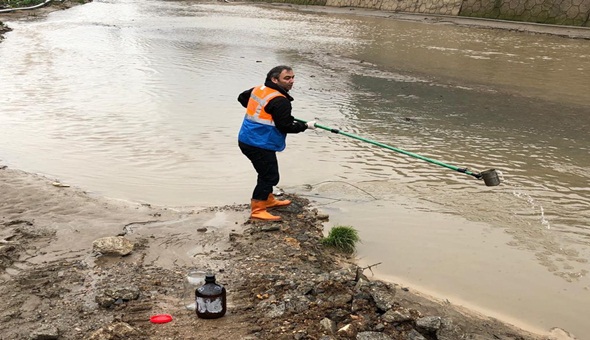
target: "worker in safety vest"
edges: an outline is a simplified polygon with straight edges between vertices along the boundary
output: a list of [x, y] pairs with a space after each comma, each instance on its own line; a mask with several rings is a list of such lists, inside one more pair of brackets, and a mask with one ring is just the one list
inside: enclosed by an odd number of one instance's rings
[[251, 202], [251, 218], [270, 221], [279, 221], [281, 217], [270, 214], [266, 208], [285, 206], [290, 204], [290, 200], [278, 200], [272, 195], [273, 187], [279, 183], [279, 170], [276, 152], [284, 150], [286, 146], [286, 134], [291, 133], [299, 133], [308, 129], [315, 129], [315, 121], [304, 123], [296, 121], [291, 114], [292, 108], [291, 103], [293, 99], [287, 92], [293, 87], [295, 74], [290, 66], [276, 66], [268, 72], [264, 85], [260, 85], [242, 92], [238, 97], [238, 101], [246, 108], [246, 113], [238, 136], [239, 146], [243, 154], [249, 158], [258, 174], [257, 183], [253, 192]]

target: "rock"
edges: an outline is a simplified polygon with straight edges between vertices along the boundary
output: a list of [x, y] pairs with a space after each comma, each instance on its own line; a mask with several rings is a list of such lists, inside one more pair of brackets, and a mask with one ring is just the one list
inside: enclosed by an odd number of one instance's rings
[[389, 285], [380, 282], [376, 282], [371, 285], [370, 293], [378, 308], [383, 311], [388, 311], [394, 305], [395, 289], [393, 286]]
[[436, 331], [437, 340], [452, 340], [457, 339], [463, 337], [463, 335], [459, 328], [453, 324], [452, 320], [444, 317], [441, 321], [441, 327]]
[[550, 333], [551, 338], [558, 339], [567, 339], [569, 338], [574, 339], [575, 337], [574, 335], [560, 328], [554, 327], [555, 328], [551, 328]]
[[363, 275], [364, 276], [359, 277], [356, 281], [355, 287], [354, 287], [356, 291], [361, 292], [368, 292], [370, 285], [371, 282]]
[[301, 247], [299, 242], [297, 239], [290, 237], [285, 237], [285, 243], [289, 245], [291, 247], [299, 250]]
[[285, 307], [287, 311], [291, 312], [300, 313], [305, 311], [309, 309], [309, 306], [310, 302], [305, 296], [297, 295], [293, 296], [289, 294], [285, 294]]
[[276, 318], [282, 316], [285, 312], [286, 308], [284, 302], [280, 302], [275, 304], [270, 304], [270, 306], [269, 311], [264, 315], [267, 317], [273, 319], [271, 318]]
[[93, 333], [91, 335], [87, 340], [105, 340], [124, 339], [128, 339], [134, 336], [138, 336], [139, 332], [128, 324], [123, 322], [117, 322], [104, 327], [99, 329]]
[[303, 340], [307, 338], [307, 334], [305, 332], [299, 331], [301, 332], [297, 332], [294, 336], [294, 339], [297, 340]]
[[356, 272], [355, 271], [348, 268], [332, 271], [329, 274], [329, 279], [340, 282], [355, 281]]
[[416, 320], [416, 325], [417, 327], [425, 330], [430, 332], [434, 332], [438, 330], [441, 326], [441, 317], [435, 316], [425, 316], [427, 317], [423, 317]]
[[350, 314], [348, 310], [338, 308], [336, 309], [332, 309], [329, 314], [328, 317], [338, 323], [344, 322], [349, 318]]
[[413, 329], [407, 334], [406, 340], [427, 340], [424, 336], [417, 331]]
[[337, 331], [338, 335], [345, 336], [350, 338], [355, 336], [356, 332], [356, 330], [354, 326], [351, 325], [353, 324], [348, 324], [344, 326]]
[[134, 245], [133, 243], [124, 237], [120, 236], [115, 236], [111, 237], [104, 237], [93, 241], [93, 251], [100, 253], [104, 255], [117, 255], [124, 256], [129, 254], [133, 251]]
[[297, 286], [297, 292], [303, 295], [313, 294], [314, 292], [315, 284], [308, 282], [304, 282]]
[[318, 220], [325, 221], [329, 220], [329, 215], [327, 214], [321, 214], [321, 213], [316, 216], [316, 217]]
[[352, 296], [350, 293], [344, 292], [335, 292], [332, 294], [327, 294], [325, 298], [327, 302], [328, 301], [338, 306], [348, 304], [351, 300], [352, 302]]
[[361, 332], [357, 334], [356, 339], [359, 340], [392, 340], [394, 339], [385, 334], [378, 332], [367, 331], [365, 332]]
[[95, 301], [100, 307], [107, 308], [111, 307], [114, 303], [116, 301], [112, 299], [112, 298], [105, 295], [98, 295], [96, 296], [95, 297]]
[[336, 322], [328, 318], [325, 318], [320, 321], [320, 325], [327, 331], [332, 334], [336, 332], [337, 328]]
[[108, 308], [115, 304], [119, 304], [126, 301], [135, 300], [139, 298], [140, 292], [139, 288], [132, 286], [127, 286], [125, 287], [109, 288], [100, 293], [96, 295], [95, 300], [100, 306], [104, 308]]
[[34, 340], [50, 340], [59, 339], [59, 331], [56, 327], [52, 326], [45, 326], [35, 331], [30, 335], [29, 339]]
[[412, 317], [409, 311], [408, 311], [404, 309], [400, 310], [396, 310], [398, 311], [390, 310], [386, 312], [386, 313], [381, 316], [381, 319], [386, 322], [393, 323], [400, 323], [412, 320]]
[[371, 296], [369, 294], [363, 293], [358, 293], [353, 296], [351, 307], [351, 311], [352, 313], [356, 313], [358, 311], [365, 309], [369, 304], [371, 300]]
[[266, 232], [276, 231], [280, 230], [280, 226], [276, 225], [265, 225], [261, 227], [261, 231]]
[[125, 301], [134, 300], [139, 298], [140, 291], [138, 290], [140, 289], [135, 286], [125, 286], [127, 287], [110, 288], [105, 291], [105, 293], [115, 299], [121, 299]]
[[32, 312], [37, 311], [42, 302], [42, 299], [37, 296], [33, 295], [29, 295], [25, 301], [23, 303], [20, 308], [21, 311], [26, 313], [27, 312]]

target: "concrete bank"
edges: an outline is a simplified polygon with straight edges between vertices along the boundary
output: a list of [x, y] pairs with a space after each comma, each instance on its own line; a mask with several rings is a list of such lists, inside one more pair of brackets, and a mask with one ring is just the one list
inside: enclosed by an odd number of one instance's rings
[[560, 36], [569, 38], [590, 40], [590, 27], [584, 27], [557, 25], [536, 23], [483, 18], [463, 17], [450, 15], [436, 14], [406, 13], [368, 8], [350, 7], [339, 7], [319, 5], [303, 5], [288, 3], [275, 3], [270, 4], [270, 6], [282, 7], [282, 6], [304, 11], [329, 13], [338, 14], [350, 14], [366, 16], [388, 18], [398, 20], [414, 21], [435, 24], [454, 24], [454, 25], [507, 30], [518, 32], [525, 32], [537, 34], [544, 34]]
[[585, 27], [590, 27], [590, 0], [500, 0], [496, 1], [478, 0], [355, 0], [280, 0], [271, 2], [292, 3], [302, 5], [315, 5], [335, 7], [349, 7], [373, 9], [386, 11], [418, 14], [441, 15], [495, 19], [558, 25]]

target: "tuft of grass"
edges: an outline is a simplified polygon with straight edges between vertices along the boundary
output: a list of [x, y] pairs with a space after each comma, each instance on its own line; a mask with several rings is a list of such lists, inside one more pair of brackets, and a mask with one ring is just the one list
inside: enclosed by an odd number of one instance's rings
[[354, 252], [356, 247], [356, 243], [360, 241], [360, 238], [356, 229], [351, 226], [334, 226], [330, 231], [327, 237], [322, 238], [320, 241], [324, 246], [332, 247], [346, 253], [350, 254]]

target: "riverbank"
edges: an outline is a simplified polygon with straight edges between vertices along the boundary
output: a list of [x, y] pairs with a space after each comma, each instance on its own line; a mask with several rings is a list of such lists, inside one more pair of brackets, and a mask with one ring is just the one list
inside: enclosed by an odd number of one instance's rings
[[323, 13], [357, 15], [418, 22], [422, 22], [427, 24], [454, 25], [487, 29], [495, 29], [534, 34], [544, 34], [558, 36], [566, 38], [590, 40], [590, 28], [586, 27], [565, 26], [513, 21], [479, 18], [475, 18], [446, 15], [440, 15], [413, 13], [407, 13], [392, 11], [377, 10], [364, 8], [352, 7], [312, 6], [305, 5], [285, 4], [269, 4], [266, 6], [279, 7], [285, 7], [303, 11], [318, 12]]
[[[277, 211], [285, 220], [279, 223], [248, 222], [248, 205], [237, 205], [182, 211], [91, 196], [83, 191], [41, 176], [3, 167], [0, 171], [0, 275], [2, 296], [8, 297], [0, 302], [3, 339], [114, 339], [120, 337], [131, 339], [189, 339], [198, 334], [200, 339], [220, 339], [230, 336], [241, 339], [320, 339], [413, 339], [557, 339], [556, 335], [535, 335], [448, 303], [423, 296], [411, 289], [371, 279], [371, 268], [357, 268], [353, 258], [320, 245], [323, 229], [322, 223], [328, 218], [312, 208], [307, 200], [294, 196], [292, 206]], [[228, 315], [219, 320], [202, 320], [183, 308], [183, 279], [190, 268], [206, 269], [216, 274], [218, 281], [228, 289]], [[99, 254], [93, 247], [94, 239], [121, 236], [134, 244], [134, 251], [127, 256]], [[166, 325], [150, 324], [149, 316], [162, 313], [172, 314], [174, 320]]]
[[[4, 12], [0, 12], [0, 42], [4, 38], [4, 34], [12, 30], [9, 26], [5, 24], [6, 21], [23, 20], [31, 20], [41, 18], [50, 13], [56, 11], [63, 10], [93, 1], [91, 0], [64, 0], [59, 2], [53, 1], [41, 7], [28, 10], [19, 10]], [[5, 11], [9, 8], [5, 2], [0, 1], [0, 9], [4, 8]], [[32, 7], [30, 6], [26, 6], [22, 8]]]
[[[298, 5], [286, 3], [259, 3], [255, 5], [282, 8], [289, 8], [297, 10], [338, 14], [347, 14], [387, 18], [389, 19], [422, 22], [430, 24], [455, 25], [488, 29], [496, 29], [535, 34], [543, 34], [559, 36], [566, 38], [590, 40], [590, 27], [565, 26], [513, 21], [491, 19], [463, 17], [448, 15], [440, 15], [413, 13], [406, 13], [395, 11], [374, 10], [369, 8]], [[90, 2], [91, 0], [74, 1], [70, 0], [64, 0], [60, 2], [52, 2], [45, 6], [34, 10], [0, 13], [0, 42], [4, 33], [10, 31], [10, 27], [3, 25], [3, 21], [30, 19], [41, 17], [54, 11], [66, 9], [71, 7]], [[239, 1], [232, 1], [233, 4]]]

